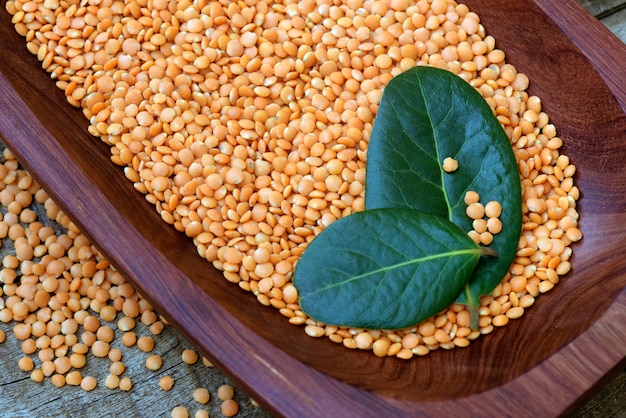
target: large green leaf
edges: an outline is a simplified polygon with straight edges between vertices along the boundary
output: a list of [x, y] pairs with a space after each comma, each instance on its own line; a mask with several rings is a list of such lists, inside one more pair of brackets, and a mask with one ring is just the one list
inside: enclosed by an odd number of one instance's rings
[[301, 309], [314, 319], [328, 324], [375, 329], [393, 329], [411, 326], [435, 314], [446, 307], [463, 288], [485, 249], [479, 247], [457, 226], [445, 218], [410, 209], [378, 209], [352, 214], [333, 223], [310, 243], [295, 267], [294, 284], [299, 292]]
[[[498, 251], [498, 258], [482, 258], [466, 291], [460, 294], [458, 301], [470, 305], [477, 304], [481, 295], [490, 293], [506, 274], [515, 255], [521, 230], [521, 186], [515, 157], [509, 139], [488, 105], [478, 92], [461, 78], [445, 70], [428, 67], [415, 67], [393, 78], [385, 88], [369, 143], [366, 177], [366, 209], [383, 208], [411, 208], [432, 213], [450, 220], [467, 232], [472, 229], [471, 219], [466, 216], [465, 193], [470, 190], [478, 192], [483, 205], [492, 199], [501, 203], [503, 231], [495, 237], [490, 247]], [[452, 157], [460, 164], [456, 171], [448, 173], [441, 168], [445, 157]]]

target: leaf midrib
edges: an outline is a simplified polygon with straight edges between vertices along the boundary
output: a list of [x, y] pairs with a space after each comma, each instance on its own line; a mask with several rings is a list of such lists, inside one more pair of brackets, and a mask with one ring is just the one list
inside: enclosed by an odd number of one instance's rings
[[[422, 98], [424, 105], [425, 112], [427, 116], [429, 125], [430, 126], [435, 147], [435, 157], [439, 171], [440, 181], [440, 185], [434, 184], [437, 187], [442, 190], [442, 192], [447, 209], [448, 216], [448, 220], [452, 222], [454, 221], [453, 216], [453, 208], [451, 204], [447, 190], [445, 179], [446, 172], [443, 169], [439, 146], [436, 133], [437, 131], [433, 122], [430, 109], [425, 95], [421, 77], [416, 74], [417, 82], [419, 86], [418, 92]], [[403, 129], [408, 137], [410, 135]], [[448, 115], [446, 115], [446, 120]], [[451, 112], [450, 108], [449, 112]]]
[[474, 254], [480, 256], [481, 252], [481, 248], [470, 248], [472, 249], [457, 250], [441, 253], [434, 254], [409, 260], [391, 265], [382, 267], [375, 270], [372, 270], [362, 274], [356, 275], [338, 283], [331, 284], [314, 292], [309, 293], [309, 295], [328, 290], [338, 286], [342, 286], [349, 283], [374, 275], [395, 269], [420, 263], [424, 263], [441, 258], [468, 255], [472, 255]]
[[431, 116], [431, 112], [428, 103], [424, 94], [424, 89], [421, 77], [417, 74], [417, 80], [420, 87], [419, 93], [422, 97], [426, 111], [426, 113], [432, 133], [432, 136], [435, 143], [435, 151], [439, 170], [441, 186], [447, 208], [448, 216], [448, 220], [453, 221], [453, 217], [452, 208], [449, 198], [446, 186], [445, 177], [444, 179], [446, 173], [443, 169], [443, 165], [442, 158], [440, 154], [438, 139], [436, 135], [437, 130], [436, 129]]

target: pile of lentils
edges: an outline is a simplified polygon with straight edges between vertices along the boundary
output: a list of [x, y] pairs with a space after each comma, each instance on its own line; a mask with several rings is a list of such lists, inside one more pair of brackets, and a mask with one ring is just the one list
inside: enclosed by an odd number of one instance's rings
[[[0, 273], [0, 323], [11, 325], [13, 337], [21, 344], [22, 353], [16, 365], [35, 382], [41, 383], [48, 378], [54, 387], [74, 386], [91, 393], [100, 385], [110, 390], [132, 391], [134, 384], [127, 369], [128, 358], [140, 358], [144, 370], [133, 370], [142, 377], [140, 384], [153, 386], [151, 390], [171, 391], [176, 381], [170, 371], [161, 371], [164, 361], [157, 344], [168, 324], [119, 272], [114, 269], [73, 223], [0, 142], [0, 238], [2, 261]], [[195, 418], [207, 417], [216, 411], [227, 417], [237, 415], [240, 404], [234, 399], [235, 388], [224, 378], [222, 384], [214, 388], [198, 387], [170, 411], [173, 418], [189, 417], [189, 409], [195, 410]], [[211, 363], [190, 346], [175, 351], [184, 364], [212, 367]], [[6, 341], [8, 334], [0, 327], [0, 345]], [[253, 409], [259, 404], [246, 398]], [[217, 400], [209, 404], [212, 392]], [[98, 359], [109, 359], [94, 366]]]
[[[528, 77], [506, 62], [505, 55], [468, 6], [449, 0], [288, 0], [275, 2], [254, 0], [227, 1], [189, 0], [9, 0], [6, 4], [16, 29], [73, 106], [81, 107], [89, 122], [89, 132], [111, 146], [111, 158], [168, 223], [195, 241], [198, 253], [223, 272], [225, 279], [254, 294], [261, 304], [273, 307], [312, 337], [325, 337], [348, 348], [370, 350], [377, 356], [395, 356], [406, 359], [441, 348], [466, 347], [471, 341], [523, 315], [541, 293], [549, 292], [570, 269], [571, 244], [581, 238], [576, 207], [579, 191], [572, 180], [576, 168], [559, 150], [563, 144], [538, 97], [527, 95]], [[309, 242], [334, 220], [364, 209], [364, 186], [368, 141], [384, 86], [392, 77], [419, 64], [449, 69], [475, 87], [488, 102], [510, 139], [517, 159], [523, 191], [523, 230], [516, 259], [500, 285], [480, 303], [480, 329], [471, 329], [467, 307], [456, 304], [421, 324], [404, 330], [380, 331], [337, 327], [319, 323], [300, 311], [297, 291], [291, 282], [294, 266]], [[474, 231], [481, 235], [485, 222], [479, 219]]]

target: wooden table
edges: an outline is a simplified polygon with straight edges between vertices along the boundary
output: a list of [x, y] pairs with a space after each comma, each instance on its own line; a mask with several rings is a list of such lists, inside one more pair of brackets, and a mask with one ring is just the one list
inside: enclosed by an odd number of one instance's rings
[[[194, 365], [185, 364], [181, 358], [182, 351], [190, 346], [172, 327], [166, 327], [165, 332], [156, 338], [157, 344], [154, 351], [163, 357], [164, 365], [159, 371], [151, 372], [144, 365], [147, 355], [137, 349], [125, 351], [126, 375], [132, 378], [135, 387], [129, 392], [107, 389], [101, 384], [92, 392], [85, 392], [76, 387], [55, 388], [49, 380], [41, 384], [35, 384], [17, 366], [17, 361], [21, 356], [20, 344], [10, 333], [10, 324], [0, 323], [0, 327], [7, 335], [7, 341], [0, 346], [0, 416], [7, 417], [71, 416], [108, 417], [151, 417], [170, 416], [171, 409], [179, 405], [188, 407], [191, 416], [201, 407], [209, 411], [211, 416], [221, 416], [220, 405], [216, 392], [220, 385], [231, 382], [212, 367], [206, 367], [200, 362]], [[622, 372], [584, 405], [574, 416], [579, 417], [626, 417], [626, 370]], [[580, 0], [581, 4], [597, 17], [621, 39], [626, 43], [626, 0]], [[235, 397], [240, 406], [239, 417], [264, 417], [268, 416], [261, 408], [255, 407], [244, 393], [237, 391]], [[83, 370], [85, 375], [90, 374], [102, 381], [108, 372], [108, 360], [93, 358]], [[211, 393], [211, 402], [203, 406], [193, 400], [192, 393], [197, 387], [206, 387]], [[165, 375], [173, 376], [176, 383], [171, 391], [165, 392], [159, 388], [159, 378]], [[149, 333], [145, 328], [138, 327], [137, 334], [141, 335]]]

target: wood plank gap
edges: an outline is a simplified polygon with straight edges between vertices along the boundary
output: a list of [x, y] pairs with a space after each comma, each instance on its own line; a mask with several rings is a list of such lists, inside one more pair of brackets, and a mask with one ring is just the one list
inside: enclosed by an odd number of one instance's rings
[[626, 1], [622, 0], [578, 0], [576, 1], [586, 9], [593, 15], [597, 17], [603, 13], [626, 3]]
[[601, 20], [619, 12], [626, 9], [626, 2], [623, 3], [615, 6], [609, 9], [605, 10], [595, 16]]

